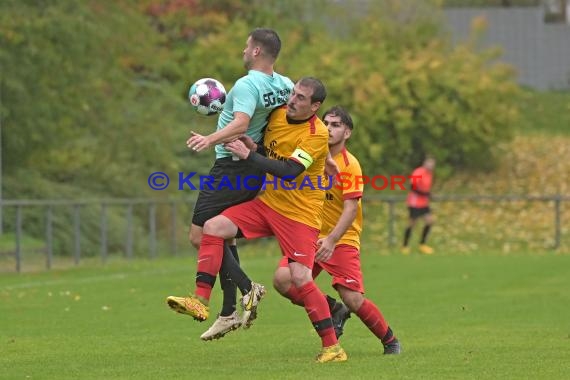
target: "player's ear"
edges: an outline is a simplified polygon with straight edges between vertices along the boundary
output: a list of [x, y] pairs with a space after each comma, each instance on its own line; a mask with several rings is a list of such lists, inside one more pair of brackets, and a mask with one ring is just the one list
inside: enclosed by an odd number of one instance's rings
[[349, 139], [351, 136], [352, 130], [350, 128], [346, 127], [344, 133], [344, 137], [345, 139]]
[[257, 56], [261, 55], [262, 51], [261, 52], [261, 47], [257, 46], [253, 49], [253, 55], [256, 56]]
[[316, 113], [320, 107], [322, 103], [320, 102], [313, 102], [315, 103], [311, 103], [311, 109], [313, 113]]

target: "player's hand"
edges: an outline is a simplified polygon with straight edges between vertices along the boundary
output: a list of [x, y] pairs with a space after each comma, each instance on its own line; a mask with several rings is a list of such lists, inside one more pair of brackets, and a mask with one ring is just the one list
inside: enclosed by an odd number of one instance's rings
[[193, 131], [191, 131], [192, 136], [187, 140], [186, 144], [188, 148], [196, 152], [199, 152], [209, 148], [211, 145], [209, 138], [206, 136], [201, 135]]
[[328, 177], [332, 177], [336, 178], [336, 177], [340, 172], [338, 165], [336, 163], [329, 153], [325, 162], [325, 173]]
[[317, 249], [315, 257], [315, 261], [325, 261], [329, 260], [332, 256], [335, 247], [335, 243], [328, 237], [321, 239], [317, 240]]
[[247, 148], [253, 151], [256, 151], [257, 149], [257, 145], [253, 139], [250, 136], [244, 135], [238, 138], [244, 143]]
[[224, 147], [235, 155], [241, 159], [247, 159], [250, 153], [250, 149], [240, 140], [236, 140], [231, 142], [224, 144]]

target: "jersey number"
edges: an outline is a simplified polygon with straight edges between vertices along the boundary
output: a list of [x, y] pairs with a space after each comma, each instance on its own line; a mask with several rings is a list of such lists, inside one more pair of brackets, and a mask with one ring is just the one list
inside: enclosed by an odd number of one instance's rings
[[270, 107], [275, 105], [276, 103], [276, 99], [273, 93], [267, 93], [263, 95], [264, 105], [266, 107]]

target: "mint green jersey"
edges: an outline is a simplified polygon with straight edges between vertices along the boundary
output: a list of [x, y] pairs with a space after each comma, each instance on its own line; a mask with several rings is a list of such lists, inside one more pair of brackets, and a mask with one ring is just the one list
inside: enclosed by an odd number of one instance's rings
[[[261, 141], [264, 129], [267, 124], [269, 114], [276, 108], [286, 103], [293, 88], [294, 84], [290, 79], [275, 72], [271, 75], [255, 70], [249, 70], [247, 75], [237, 80], [233, 87], [227, 95], [223, 110], [218, 119], [217, 130], [223, 129], [227, 125], [234, 119], [234, 112], [242, 112], [248, 114], [251, 119], [246, 134], [257, 142]], [[215, 148], [216, 154], [216, 159], [231, 156], [232, 154], [224, 148], [222, 144], [218, 144]]]

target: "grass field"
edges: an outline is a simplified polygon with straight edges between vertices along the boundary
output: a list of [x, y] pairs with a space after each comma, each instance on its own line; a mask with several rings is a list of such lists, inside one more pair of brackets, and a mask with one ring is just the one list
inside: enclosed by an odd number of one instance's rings
[[[508, 257], [488, 254], [480, 256], [432, 256], [364, 255], [363, 260], [368, 296], [379, 304], [404, 346], [402, 356], [382, 357], [380, 345], [355, 316], [349, 320], [341, 342], [349, 355], [349, 362], [320, 365], [311, 361], [319, 349], [319, 341], [304, 312], [271, 291], [261, 305], [259, 318], [250, 330], [238, 330], [219, 341], [203, 342], [198, 338], [211, 322], [199, 323], [170, 311], [164, 303], [165, 295], [184, 294], [191, 284], [194, 270], [193, 258], [150, 261], [116, 262], [103, 266], [85, 263], [79, 268], [39, 273], [3, 274], [0, 278], [0, 379], [60, 379], [257, 378], [261, 379], [313, 377], [318, 378], [479, 379], [568, 378], [570, 351], [570, 255], [512, 255]], [[262, 252], [260, 245], [244, 248], [244, 266], [254, 279], [269, 285], [277, 257]], [[330, 292], [328, 276], [321, 277], [318, 285]], [[217, 285], [212, 310], [218, 310], [220, 296]]]

